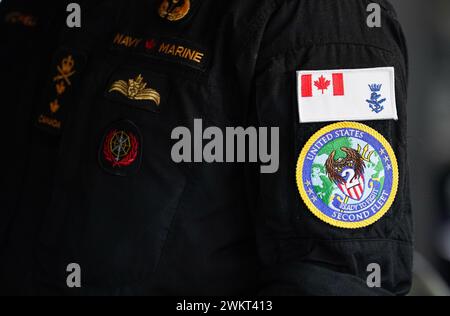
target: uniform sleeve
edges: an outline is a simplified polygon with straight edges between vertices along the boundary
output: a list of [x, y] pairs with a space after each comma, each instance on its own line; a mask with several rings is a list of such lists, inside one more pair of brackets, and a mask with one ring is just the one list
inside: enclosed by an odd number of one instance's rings
[[[370, 28], [367, 24], [367, 7], [372, 1], [350, 0], [345, 1], [329, 0], [287, 0], [281, 2], [266, 29], [257, 64], [254, 93], [258, 125], [265, 127], [279, 127], [280, 137], [280, 160], [278, 172], [271, 174], [260, 174], [259, 179], [258, 240], [263, 266], [261, 295], [404, 295], [409, 292], [411, 284], [412, 256], [412, 220], [408, 179], [406, 114], [407, 110], [407, 56], [404, 38], [392, 7], [386, 1], [376, 1], [381, 7], [381, 28]], [[299, 82], [297, 71], [322, 71], [385, 68], [391, 67], [395, 70], [395, 95], [398, 120], [386, 119], [374, 120], [373, 116], [361, 117], [358, 121], [379, 134], [376, 139], [385, 139], [392, 148], [398, 164], [398, 192], [388, 191], [389, 197], [395, 198], [388, 211], [374, 223], [360, 228], [349, 229], [335, 226], [314, 215], [300, 194], [297, 184], [296, 173], [300, 153], [311, 137], [325, 127], [338, 122], [347, 121], [346, 116], [341, 120], [320, 122], [320, 115], [327, 117], [327, 113], [318, 112], [318, 122], [300, 123], [299, 104]], [[312, 183], [311, 187], [317, 195], [326, 182], [333, 184], [322, 158], [322, 165], [317, 167], [316, 183]], [[370, 106], [371, 89], [366, 84], [364, 92], [353, 90], [355, 85], [349, 84], [345, 93], [366, 93], [368, 98], [361, 100], [361, 106]], [[371, 280], [372, 263], [380, 267], [380, 282], [373, 287], [368, 285], [367, 279]], [[371, 165], [369, 154], [351, 142], [347, 147], [353, 147], [362, 158], [369, 158], [365, 164], [368, 169]], [[390, 176], [379, 174], [386, 188]], [[328, 195], [324, 205], [331, 207], [333, 197]], [[325, 87], [331, 89], [335, 83], [325, 81]], [[383, 156], [378, 149], [380, 159], [393, 159], [389, 155]], [[313, 79], [311, 89], [317, 89]], [[348, 118], [354, 118], [353, 113], [347, 113]], [[340, 162], [336, 156], [335, 165]], [[345, 196], [342, 190], [338, 195]], [[346, 156], [341, 155], [341, 162]], [[381, 98], [373, 98], [381, 102]], [[311, 93], [306, 89], [305, 94]]]

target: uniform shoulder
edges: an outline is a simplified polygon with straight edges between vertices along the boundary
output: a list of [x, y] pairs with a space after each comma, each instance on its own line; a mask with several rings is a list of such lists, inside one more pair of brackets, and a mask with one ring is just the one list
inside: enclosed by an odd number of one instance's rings
[[[272, 16], [266, 29], [262, 47], [267, 53], [272, 55], [284, 50], [316, 45], [339, 44], [346, 44], [368, 45], [391, 51], [400, 48], [399, 43], [402, 39], [401, 29], [393, 7], [388, 1], [380, 0], [373, 1], [349, 0], [344, 1], [334, 0], [285, 0], [279, 1], [279, 5]], [[371, 12], [370, 5], [378, 4], [380, 15], [381, 27], [372, 27], [367, 23]]]

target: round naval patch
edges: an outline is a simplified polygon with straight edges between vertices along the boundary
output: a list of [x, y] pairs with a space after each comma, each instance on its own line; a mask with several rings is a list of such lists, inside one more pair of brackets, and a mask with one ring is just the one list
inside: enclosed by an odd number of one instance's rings
[[313, 214], [323, 221], [336, 227], [352, 229], [361, 228], [371, 225], [383, 217], [393, 204], [397, 193], [398, 185], [398, 163], [393, 149], [384, 137], [373, 129], [363, 124], [350, 122], [331, 124], [320, 130], [307, 142], [300, 155], [297, 165], [297, 183], [302, 199]]
[[140, 167], [142, 158], [142, 136], [137, 126], [132, 122], [128, 120], [122, 120], [112, 124], [107, 130], [102, 140], [98, 155], [100, 166], [106, 171], [111, 174], [119, 176], [129, 176], [137, 173]]

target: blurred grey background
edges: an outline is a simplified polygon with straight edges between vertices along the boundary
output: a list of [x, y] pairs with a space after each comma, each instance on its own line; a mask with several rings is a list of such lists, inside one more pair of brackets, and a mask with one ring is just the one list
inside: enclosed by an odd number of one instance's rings
[[450, 283], [450, 0], [389, 0], [396, 8], [409, 45], [410, 78], [409, 85], [409, 148], [412, 194], [416, 226], [416, 240], [415, 277], [412, 295], [450, 295], [448, 287]]

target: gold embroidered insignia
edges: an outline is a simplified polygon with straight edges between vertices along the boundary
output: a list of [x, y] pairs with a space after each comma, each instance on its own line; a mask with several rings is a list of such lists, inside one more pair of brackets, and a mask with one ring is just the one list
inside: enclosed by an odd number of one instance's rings
[[51, 102], [50, 103], [50, 109], [52, 113], [56, 113], [60, 108], [60, 106], [58, 100], [56, 99], [55, 101]]
[[190, 0], [164, 0], [159, 8], [159, 13], [160, 17], [166, 19], [170, 21], [177, 21], [183, 19], [189, 12], [191, 7]]
[[75, 65], [75, 61], [71, 55], [67, 56], [69, 57], [63, 59], [60, 66], [59, 64], [57, 67], [58, 73], [57, 77], [56, 75], [53, 80], [56, 81], [64, 80], [70, 87], [71, 83], [70, 78], [71, 77], [77, 72], [73, 70]]
[[60, 82], [56, 84], [56, 90], [58, 95], [62, 95], [65, 91], [66, 90], [66, 86], [65, 86], [64, 82]]
[[149, 100], [155, 102], [159, 106], [161, 101], [161, 97], [159, 93], [155, 90], [147, 87], [147, 83], [143, 82], [144, 78], [140, 74], [134, 79], [129, 79], [127, 84], [127, 82], [123, 80], [120, 80], [113, 83], [109, 91], [110, 92], [116, 91], [127, 97], [128, 99], [135, 100]]

